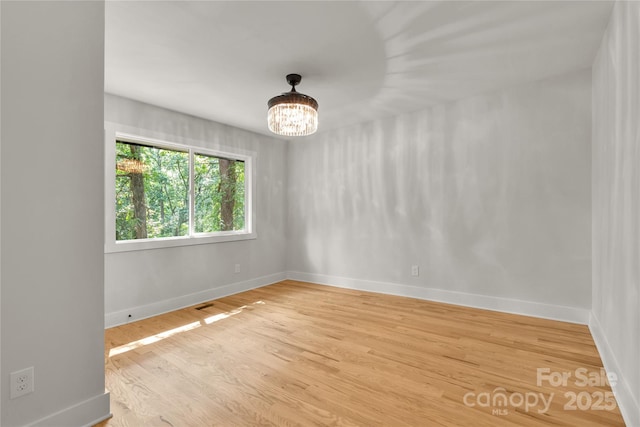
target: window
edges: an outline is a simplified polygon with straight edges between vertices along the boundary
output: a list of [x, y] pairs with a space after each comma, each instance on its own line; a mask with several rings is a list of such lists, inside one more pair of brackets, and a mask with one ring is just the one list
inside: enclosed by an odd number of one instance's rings
[[255, 234], [251, 228], [252, 219], [251, 202], [251, 170], [252, 156], [245, 153], [231, 153], [169, 143], [128, 136], [116, 135], [111, 165], [111, 181], [113, 185], [113, 199], [107, 203], [107, 210], [112, 209], [112, 215], [107, 215], [107, 241], [107, 251], [132, 250], [255, 238]]
[[244, 201], [245, 197], [244, 182], [245, 165], [243, 160], [230, 159], [197, 153], [194, 157], [194, 173], [195, 233], [208, 233], [222, 231], [236, 231], [244, 229], [245, 217]]
[[181, 236], [189, 236], [189, 153], [120, 141], [116, 141], [116, 176], [116, 241]]

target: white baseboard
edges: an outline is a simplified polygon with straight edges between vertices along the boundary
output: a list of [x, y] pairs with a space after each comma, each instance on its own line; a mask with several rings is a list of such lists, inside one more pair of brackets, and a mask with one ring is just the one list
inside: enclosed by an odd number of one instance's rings
[[133, 321], [155, 316], [194, 305], [204, 302], [261, 287], [281, 281], [286, 279], [285, 273], [277, 273], [271, 275], [259, 277], [245, 281], [233, 283], [199, 292], [181, 296], [140, 306], [132, 307], [127, 309], [105, 314], [105, 328], [108, 328], [120, 325]]
[[104, 393], [64, 409], [30, 424], [26, 427], [64, 427], [75, 426], [90, 427], [110, 417], [110, 393], [105, 391]]
[[372, 281], [293, 271], [287, 271], [287, 279], [316, 283], [332, 286], [415, 298], [477, 308], [568, 322], [582, 324], [587, 324], [589, 320], [589, 310], [580, 308], [532, 302], [506, 298], [473, 294], [421, 287], [383, 282]]
[[599, 321], [592, 311], [589, 320], [589, 328], [601, 357], [605, 370], [609, 373], [615, 373], [617, 377], [617, 382], [611, 386], [621, 413], [627, 426], [632, 427], [640, 427], [640, 406], [634, 398], [632, 393], [613, 352], [609, 344], [605, 333]]

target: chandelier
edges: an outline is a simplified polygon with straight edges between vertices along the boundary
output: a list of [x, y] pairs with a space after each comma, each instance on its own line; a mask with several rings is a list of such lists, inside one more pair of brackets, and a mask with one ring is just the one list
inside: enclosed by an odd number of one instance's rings
[[290, 91], [274, 97], [268, 101], [268, 127], [273, 133], [286, 136], [303, 136], [310, 135], [316, 132], [318, 124], [318, 102], [313, 98], [296, 91], [295, 86], [299, 84], [302, 77], [298, 74], [290, 74], [286, 76], [287, 83], [292, 86]]
[[142, 174], [148, 170], [148, 166], [142, 161], [138, 159], [124, 158], [116, 162], [116, 169], [127, 173], [136, 174]]

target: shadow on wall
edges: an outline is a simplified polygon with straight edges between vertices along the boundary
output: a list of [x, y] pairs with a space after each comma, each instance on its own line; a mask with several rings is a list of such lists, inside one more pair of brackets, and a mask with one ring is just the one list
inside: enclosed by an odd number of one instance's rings
[[[590, 74], [588, 70], [413, 113], [324, 133], [289, 146], [289, 201], [290, 250], [288, 268], [292, 271], [409, 285], [586, 308], [590, 306]], [[420, 276], [411, 276], [411, 265], [419, 265]]]

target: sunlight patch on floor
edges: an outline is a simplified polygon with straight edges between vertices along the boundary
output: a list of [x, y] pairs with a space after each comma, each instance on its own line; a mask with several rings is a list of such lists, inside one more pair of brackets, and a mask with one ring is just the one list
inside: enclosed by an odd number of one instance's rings
[[[205, 326], [230, 317], [240, 313], [249, 306], [245, 305], [224, 313], [220, 313], [206, 318], [200, 321], [194, 322], [169, 330], [120, 346], [110, 349], [109, 353], [109, 357], [111, 357], [148, 345], [155, 343], [180, 333], [186, 332], [197, 328], [201, 326]], [[264, 305], [264, 301], [256, 301], [250, 305]]]

